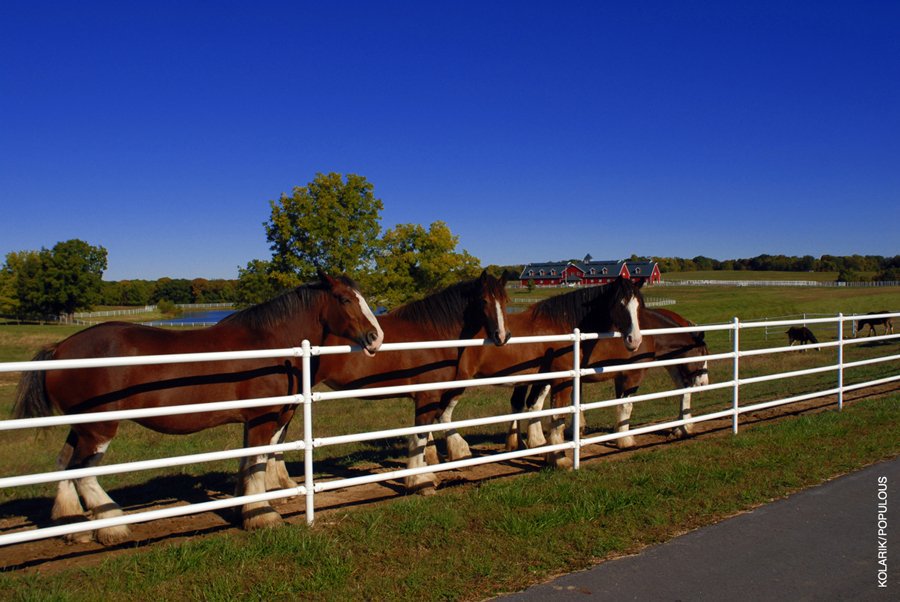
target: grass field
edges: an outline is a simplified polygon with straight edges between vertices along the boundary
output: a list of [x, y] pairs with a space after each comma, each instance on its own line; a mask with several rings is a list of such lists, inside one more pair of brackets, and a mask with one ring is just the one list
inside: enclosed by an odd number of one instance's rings
[[[380, 507], [347, 512], [313, 529], [292, 526], [270, 533], [229, 536], [147, 551], [103, 566], [46, 578], [0, 576], [0, 591], [15, 591], [21, 599], [95, 599], [99, 597], [171, 597], [177, 591], [191, 599], [272, 598], [298, 596], [311, 599], [476, 599], [503, 590], [516, 589], [552, 573], [579, 567], [599, 558], [628, 551], [840, 473], [900, 453], [898, 395], [851, 405], [842, 413], [830, 412], [748, 430], [740, 435], [641, 452], [619, 462], [602, 462], [576, 474], [541, 473], [461, 491], [446, 491], [431, 499], [408, 498]], [[697, 322], [711, 323], [808, 313], [851, 313], [900, 308], [900, 289], [712, 289], [692, 288], [646, 288], [645, 295], [676, 299], [672, 309]], [[158, 457], [238, 447], [241, 429], [231, 426], [182, 437], [160, 435], [127, 422], [111, 447], [105, 462], [114, 463]], [[395, 427], [411, 422], [412, 410], [409, 400], [362, 401], [349, 399], [315, 406], [316, 436]], [[3, 476], [52, 470], [66, 430], [54, 427], [39, 434], [20, 432], [0, 433], [0, 472]], [[404, 461], [406, 444], [400, 439], [318, 449], [317, 468], [322, 476], [349, 467]], [[75, 332], [73, 327], [1, 326], [0, 361], [26, 360], [40, 347]], [[741, 363], [743, 377], [834, 363], [834, 350], [747, 358]], [[833, 372], [785, 381], [773, 381], [741, 389], [742, 404], [835, 386]], [[116, 489], [144, 483], [162, 475], [232, 474], [233, 461], [102, 478], [114, 498]], [[509, 389], [486, 388], [468, 391], [454, 416], [458, 419], [508, 412]], [[637, 404], [631, 424], [670, 419], [676, 414], [673, 400]], [[51, 485], [0, 491], [0, 508], [14, 501], [31, 499], [50, 508]], [[694, 396], [695, 415], [728, 407], [731, 392], [715, 391]], [[847, 371], [847, 384], [897, 373], [897, 361]], [[783, 333], [742, 332], [743, 349], [786, 344]], [[848, 346], [846, 361], [897, 351], [898, 343]], [[9, 416], [16, 376], [0, 374], [0, 417]], [[463, 433], [470, 440], [500, 442], [504, 426], [475, 428]], [[669, 376], [660, 370], [650, 372], [640, 392], [670, 389]], [[589, 428], [608, 431], [613, 423], [612, 409], [589, 414]], [[612, 397], [610, 384], [586, 385], [584, 402]], [[726, 333], [709, 333], [711, 353], [731, 350]], [[711, 365], [711, 381], [730, 380], [730, 362]], [[837, 331], [813, 328], [820, 340], [833, 340]], [[532, 297], [560, 291], [515, 291], [514, 297]], [[299, 420], [291, 431], [301, 433]]]
[[[785, 271], [763, 271], [741, 270], [736, 271], [720, 270], [710, 270], [708, 271], [667, 272], [661, 275], [664, 281], [691, 280], [759, 280], [835, 282], [839, 276], [839, 272], [807, 272]], [[865, 278], [870, 278], [874, 276], [875, 272], [861, 272], [859, 275]]]

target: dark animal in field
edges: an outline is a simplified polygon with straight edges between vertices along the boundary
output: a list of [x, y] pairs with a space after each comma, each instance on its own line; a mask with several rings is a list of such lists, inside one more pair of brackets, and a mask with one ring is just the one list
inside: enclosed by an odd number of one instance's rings
[[[241, 310], [212, 327], [197, 330], [177, 331], [112, 321], [85, 329], [38, 353], [35, 361], [290, 348], [305, 340], [320, 346], [327, 336], [337, 336], [362, 346], [369, 355], [380, 349], [384, 333], [353, 281], [320, 274], [320, 281], [298, 287], [270, 301]], [[270, 359], [243, 359], [92, 368], [52, 369], [26, 372], [19, 385], [15, 405], [16, 418], [48, 416], [58, 411], [66, 415], [293, 395], [301, 389], [302, 364], [297, 357], [278, 357]], [[228, 423], [244, 423], [244, 447], [264, 446], [278, 442], [297, 406], [283, 403], [269, 406], [139, 418], [134, 421], [157, 432], [185, 435]], [[122, 510], [100, 486], [95, 476], [60, 480], [51, 517], [60, 521], [82, 520], [85, 515], [79, 496], [94, 520], [122, 516]], [[98, 466], [119, 427], [118, 419], [72, 425], [57, 461], [59, 468], [68, 470]], [[260, 454], [242, 458], [236, 495], [264, 494], [266, 490], [266, 455]], [[242, 507], [243, 527], [250, 529], [279, 524], [282, 518], [267, 501], [247, 503]], [[98, 528], [97, 541], [112, 545], [129, 537], [128, 525]], [[75, 533], [71, 539], [84, 540], [85, 533]]]
[[[816, 344], [820, 343], [808, 327], [794, 326], [789, 328], [786, 332], [789, 338], [790, 346], [793, 346], [796, 342], [802, 345], [807, 344]], [[820, 348], [816, 348], [816, 350], [820, 350]]]
[[[858, 320], [856, 324], [856, 336], [858, 336], [865, 327], [869, 327], [868, 335], [871, 336], [876, 334], [875, 326], [879, 325], [884, 327], [884, 334], [893, 334], [893, 322], [891, 317], [884, 317], [882, 318], [866, 318]], [[881, 311], [873, 312], [869, 312], [865, 315], [873, 315], [889, 313], [886, 309]]]

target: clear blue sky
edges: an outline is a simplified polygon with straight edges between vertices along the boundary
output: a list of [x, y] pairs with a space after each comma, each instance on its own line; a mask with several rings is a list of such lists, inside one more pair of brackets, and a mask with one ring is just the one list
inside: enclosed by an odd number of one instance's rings
[[262, 224], [269, 216], [268, 201], [312, 180], [318, 171], [366, 175], [384, 204], [383, 226], [445, 220], [465, 248], [487, 265], [592, 256], [601, 259], [640, 255], [731, 258], [778, 254], [900, 254], [900, 3], [894, 1], [658, 2], [417, 2], [39, 1], [3, 0], [0, 14], [0, 254], [51, 245], [77, 237], [109, 250], [108, 279], [179, 277], [233, 278], [249, 260], [270, 258]]

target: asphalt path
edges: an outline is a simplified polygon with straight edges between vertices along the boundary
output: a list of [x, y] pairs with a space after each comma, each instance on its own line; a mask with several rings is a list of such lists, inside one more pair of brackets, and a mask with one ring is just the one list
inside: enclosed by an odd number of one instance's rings
[[638, 554], [602, 563], [593, 568], [556, 579], [501, 599], [516, 602], [591, 600], [691, 601], [696, 600], [790, 600], [865, 601], [900, 600], [900, 458], [895, 458], [828, 482], [642, 551]]

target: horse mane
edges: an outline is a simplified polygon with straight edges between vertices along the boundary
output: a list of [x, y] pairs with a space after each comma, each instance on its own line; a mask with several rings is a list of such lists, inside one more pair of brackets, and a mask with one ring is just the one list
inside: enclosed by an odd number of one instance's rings
[[582, 288], [571, 292], [551, 297], [541, 301], [533, 305], [533, 317], [547, 319], [555, 326], [566, 329], [570, 329], [583, 323], [595, 308], [594, 305], [599, 298], [608, 296], [612, 283]]
[[[271, 299], [238, 311], [221, 320], [219, 324], [241, 325], [254, 330], [276, 327], [285, 319], [298, 313], [306, 312], [318, 306], [321, 301], [322, 294], [331, 289], [327, 283], [319, 281], [304, 284], [282, 293]], [[340, 276], [333, 278], [357, 291], [358, 287], [353, 280], [345, 276]]]
[[390, 311], [388, 315], [421, 324], [434, 330], [440, 337], [450, 339], [460, 336], [460, 331], [465, 322], [464, 314], [472, 298], [479, 290], [476, 279], [459, 282], [422, 299], [409, 302]]

